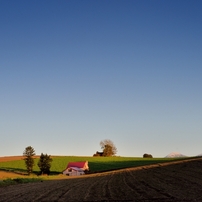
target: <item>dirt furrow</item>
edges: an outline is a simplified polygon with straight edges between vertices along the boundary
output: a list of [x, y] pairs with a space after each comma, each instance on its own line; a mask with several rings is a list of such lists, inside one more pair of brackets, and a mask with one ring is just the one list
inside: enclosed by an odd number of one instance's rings
[[[85, 197], [84, 198], [85, 201], [89, 201], [93, 199], [100, 198], [104, 199], [102, 198], [104, 197], [103, 193], [103, 189], [102, 191], [100, 188], [97, 188], [101, 186], [100, 185], [103, 181], [107, 181], [105, 176], [101, 176], [98, 178], [99, 177], [95, 177], [95, 179], [91, 179], [93, 178], [90, 179], [94, 182], [91, 182], [89, 187], [87, 188]], [[101, 191], [98, 192], [100, 193], [96, 192], [100, 195], [96, 195], [95, 194], [95, 193], [97, 189]]]
[[135, 177], [131, 174], [134, 172], [129, 170], [125, 172], [124, 171], [121, 175], [123, 176], [123, 186], [127, 188], [128, 192], [128, 193], [126, 194], [134, 196], [131, 198], [133, 199], [137, 199], [135, 198], [143, 199], [149, 197], [149, 196], [145, 190], [142, 186], [140, 182], [137, 178], [138, 177], [133, 178]]
[[36, 193], [36, 197], [33, 198], [32, 201], [47, 201], [51, 199], [53, 201], [58, 200], [63, 194], [64, 190], [66, 191], [71, 188], [70, 187], [69, 180], [63, 180], [59, 181], [55, 181], [54, 183], [50, 183], [46, 185], [48, 186], [42, 191], [38, 189], [39, 190], [35, 190]]
[[[152, 182], [152, 179], [157, 179], [159, 180], [157, 184], [156, 182], [155, 188], [161, 190], [161, 192], [163, 192], [169, 194], [173, 197], [177, 199], [176, 200], [180, 198], [183, 199], [188, 199], [193, 200], [194, 198], [193, 196], [197, 197], [200, 193], [200, 191], [198, 188], [196, 189], [192, 187], [199, 187], [199, 185], [192, 180], [191, 180], [185, 175], [181, 174], [180, 170], [179, 173], [173, 172], [171, 171], [173, 170], [168, 170], [163, 168], [159, 170], [155, 169], [151, 170], [148, 171], [150, 176], [153, 174], [153, 178], [152, 178], [148, 181]], [[184, 191], [185, 189], [186, 191], [186, 192]]]
[[[127, 182], [128, 186], [129, 186], [135, 190], [137, 190], [140, 195], [142, 195], [138, 198], [144, 197], [142, 198], [146, 199], [148, 198], [153, 199], [159, 198], [164, 199], [171, 199], [175, 198], [171, 195], [167, 193], [162, 192], [160, 188], [159, 190], [156, 186], [156, 178], [152, 177], [152, 178], [148, 180], [148, 174], [145, 170], [141, 170], [143, 171], [140, 171], [141, 175], [138, 175], [138, 172], [130, 171], [129, 170], [130, 177], [127, 178]], [[129, 179], [131, 180], [128, 180]]]
[[12, 185], [7, 187], [1, 188], [0, 189], [0, 202], [5, 200], [6, 198], [6, 201], [14, 201], [18, 199], [18, 198], [22, 201], [23, 201], [22, 197], [27, 194], [27, 190], [32, 189], [30, 190], [34, 190], [36, 187], [41, 186], [41, 182], [36, 182], [38, 183], [32, 183], [16, 185]]
[[84, 178], [79, 180], [78, 179], [76, 183], [75, 181], [75, 186], [70, 188], [69, 192], [64, 193], [62, 197], [61, 197], [59, 201], [75, 201], [75, 199], [81, 201], [89, 201], [89, 198], [94, 196], [92, 195], [91, 197], [91, 189], [98, 183], [97, 179], [98, 181], [97, 177], [94, 178], [90, 177], [88, 178]]
[[81, 185], [78, 181], [77, 183], [71, 184], [69, 184], [64, 187], [63, 188], [60, 193], [60, 195], [53, 197], [53, 198], [59, 202], [67, 201], [71, 201], [70, 198], [71, 200], [72, 193], [73, 191], [81, 188], [82, 182]]
[[[188, 183], [194, 184], [193, 183], [199, 186], [201, 186], [202, 182], [202, 177], [201, 179], [202, 173], [202, 169], [200, 170], [195, 171], [195, 169], [192, 170], [191, 168], [182, 166], [180, 169], [180, 166], [177, 170], [177, 168], [173, 168], [173, 170], [170, 169], [172, 168], [165, 168], [163, 169], [167, 172], [164, 173], [169, 173], [169, 175], [173, 178], [177, 179], [178, 178], [183, 178]], [[195, 166], [196, 165], [192, 165], [193, 169]], [[202, 165], [201, 166], [202, 168]]]
[[119, 201], [122, 200], [131, 200], [129, 199], [130, 195], [129, 196], [128, 191], [124, 184], [123, 177], [119, 172], [111, 172], [111, 173], [104, 176], [100, 178], [98, 185], [97, 183], [97, 188], [98, 189], [94, 190], [97, 196], [98, 196], [97, 199], [102, 200], [110, 201], [111, 200]]

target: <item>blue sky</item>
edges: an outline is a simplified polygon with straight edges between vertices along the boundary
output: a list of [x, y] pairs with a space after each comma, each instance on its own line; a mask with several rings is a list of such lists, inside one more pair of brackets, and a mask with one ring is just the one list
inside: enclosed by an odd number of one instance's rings
[[0, 5], [0, 101], [0, 156], [21, 155], [26, 147], [30, 145], [34, 148], [37, 154], [46, 153], [53, 155], [67, 155], [92, 156], [96, 151], [100, 151], [99, 141], [106, 139], [111, 139], [117, 147], [119, 156], [141, 156], [145, 153], [150, 153], [155, 157], [163, 157], [172, 152], [179, 152], [189, 156], [197, 155], [202, 153], [202, 97], [201, 89], [202, 83], [202, 11], [202, 2], [182, 0], [174, 1], [149, 0], [127, 1], [114, 0], [58, 1], [49, 0], [39, 1], [12, 0], [8, 1], [1, 0]]

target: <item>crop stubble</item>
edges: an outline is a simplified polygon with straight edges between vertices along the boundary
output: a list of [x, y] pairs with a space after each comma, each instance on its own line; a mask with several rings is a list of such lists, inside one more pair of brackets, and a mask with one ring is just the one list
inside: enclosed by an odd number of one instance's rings
[[25, 184], [15, 185], [0, 188], [0, 201], [76, 201], [202, 201], [202, 158], [185, 160], [180, 162], [164, 163], [155, 165], [124, 169], [118, 171], [114, 171], [83, 176], [81, 177], [70, 177], [65, 180], [56, 180]]

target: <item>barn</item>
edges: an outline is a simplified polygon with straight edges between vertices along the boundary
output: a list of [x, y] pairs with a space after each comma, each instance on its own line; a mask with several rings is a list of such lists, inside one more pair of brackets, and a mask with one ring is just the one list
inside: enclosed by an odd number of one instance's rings
[[65, 170], [64, 170], [61, 172], [65, 175], [72, 176], [84, 175], [86, 170], [87, 172], [89, 169], [88, 165], [88, 161], [84, 161], [82, 162], [69, 162]]

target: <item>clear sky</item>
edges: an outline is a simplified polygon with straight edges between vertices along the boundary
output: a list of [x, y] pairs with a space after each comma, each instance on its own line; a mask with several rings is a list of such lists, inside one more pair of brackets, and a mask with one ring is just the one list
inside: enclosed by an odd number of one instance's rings
[[165, 1], [157, 0], [95, 0], [62, 0], [58, 1], [48, 0], [39, 1], [15, 0], [0, 0], [0, 156], [21, 155], [27, 146], [33, 146], [37, 154], [44, 153], [51, 155], [59, 155], [92, 156], [96, 151], [100, 151], [100, 141], [106, 139], [112, 140], [118, 149], [117, 155], [140, 157], [145, 153], [149, 153], [156, 157], [163, 157], [172, 152], [179, 152], [185, 155], [192, 156], [202, 154], [202, 1], [178, 0]]

